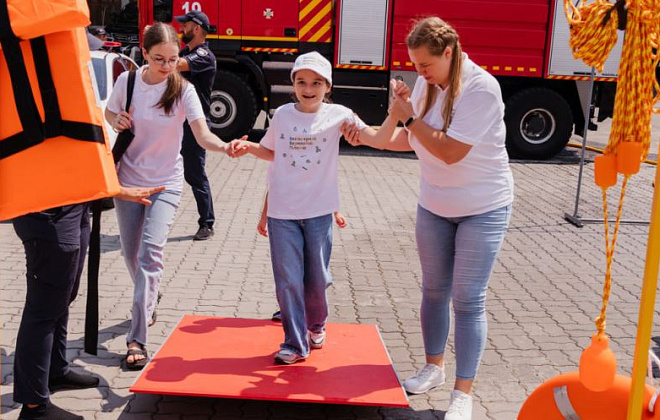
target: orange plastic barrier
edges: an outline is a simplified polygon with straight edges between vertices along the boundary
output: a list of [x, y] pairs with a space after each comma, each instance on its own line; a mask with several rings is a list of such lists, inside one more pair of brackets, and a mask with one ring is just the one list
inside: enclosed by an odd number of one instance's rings
[[[118, 194], [119, 186], [109, 145], [105, 137], [102, 110], [96, 101], [92, 84], [92, 68], [84, 25], [89, 23], [86, 1], [16, 1], [0, 0], [0, 127], [0, 221], [28, 213], [58, 206], [83, 202]], [[38, 36], [27, 41], [18, 37]], [[79, 27], [63, 31], [65, 25]]]
[[[547, 381], [537, 388], [526, 400], [518, 416], [518, 420], [563, 420], [575, 418], [582, 420], [620, 420], [626, 418], [631, 384], [631, 377], [616, 375], [612, 387], [605, 391], [599, 392], [591, 391], [581, 383], [578, 371], [557, 376]], [[660, 419], [660, 414], [657, 402], [653, 413], [648, 408], [649, 403], [654, 394], [654, 388], [647, 385], [645, 389], [643, 403], [644, 409], [640, 420]]]

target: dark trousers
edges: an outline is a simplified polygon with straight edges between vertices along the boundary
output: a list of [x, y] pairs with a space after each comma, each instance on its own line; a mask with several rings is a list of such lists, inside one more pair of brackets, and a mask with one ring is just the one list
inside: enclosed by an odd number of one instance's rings
[[205, 170], [206, 150], [201, 147], [196, 141], [187, 121], [184, 125], [184, 132], [181, 153], [183, 157], [184, 169], [184, 176], [187, 183], [191, 186], [197, 205], [199, 216], [198, 222], [201, 227], [205, 225], [212, 227], [215, 220], [211, 190], [210, 185]]
[[27, 270], [27, 295], [17, 339], [14, 363], [14, 401], [25, 404], [45, 404], [49, 399], [48, 380], [66, 375], [69, 371], [69, 365], [66, 358], [69, 307], [77, 295], [89, 240], [89, 217], [85, 211], [79, 220], [67, 220], [67, 223], [79, 222], [80, 238], [79, 243], [69, 243], [65, 244], [34, 237], [23, 241], [25, 249]]

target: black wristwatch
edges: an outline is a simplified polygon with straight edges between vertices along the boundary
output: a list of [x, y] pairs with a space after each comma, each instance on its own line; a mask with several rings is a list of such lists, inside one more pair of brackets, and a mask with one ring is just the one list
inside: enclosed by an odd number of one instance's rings
[[416, 118], [413, 114], [408, 120], [404, 122], [403, 126], [407, 131], [409, 127], [416, 119]]

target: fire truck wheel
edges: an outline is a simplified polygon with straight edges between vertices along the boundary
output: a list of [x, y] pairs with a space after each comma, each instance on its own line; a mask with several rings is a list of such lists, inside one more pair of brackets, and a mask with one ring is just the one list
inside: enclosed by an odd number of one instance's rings
[[573, 116], [570, 106], [564, 98], [554, 91], [546, 88], [530, 88], [517, 92], [506, 101], [505, 118], [507, 133], [506, 144], [510, 157], [526, 159], [548, 159], [560, 152], [568, 142], [572, 133], [573, 125]]
[[233, 73], [219, 70], [217, 72], [211, 96], [210, 114], [212, 131], [224, 140], [232, 140], [248, 133], [254, 124], [259, 111], [254, 91], [245, 80]]

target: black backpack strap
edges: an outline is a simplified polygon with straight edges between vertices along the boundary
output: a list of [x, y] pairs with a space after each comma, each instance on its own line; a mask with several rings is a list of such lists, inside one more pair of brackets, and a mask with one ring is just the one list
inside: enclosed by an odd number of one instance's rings
[[127, 95], [125, 107], [125, 112], [129, 112], [133, 94], [135, 84], [136, 76], [136, 72], [137, 71], [133, 70], [129, 72], [127, 84]]
[[84, 334], [84, 351], [89, 354], [97, 355], [98, 339], [99, 313], [99, 301], [98, 286], [100, 262], [100, 232], [102, 204], [101, 200], [97, 200], [91, 203], [92, 215], [92, 224], [89, 244], [88, 265], [88, 282]]
[[[130, 146], [134, 136], [130, 133], [124, 132], [120, 132], [115, 141], [112, 151], [115, 164], [119, 162], [129, 146]], [[127, 95], [125, 105], [125, 111], [129, 112], [133, 94], [136, 76], [136, 71], [130, 71], [128, 75], [127, 88]]]
[[[89, 245], [88, 266], [88, 286], [86, 308], [84, 342], [84, 351], [89, 354], [97, 355], [98, 339], [99, 307], [98, 283], [100, 264], [100, 235], [102, 204], [102, 200], [97, 200], [92, 203], [92, 226]], [[128, 76], [127, 88], [126, 111], [130, 109], [136, 76], [136, 71], [131, 71]], [[116, 163], [118, 160], [116, 154], [119, 140], [113, 149], [113, 153]], [[130, 143], [130, 139], [121, 152], [122, 155]]]

